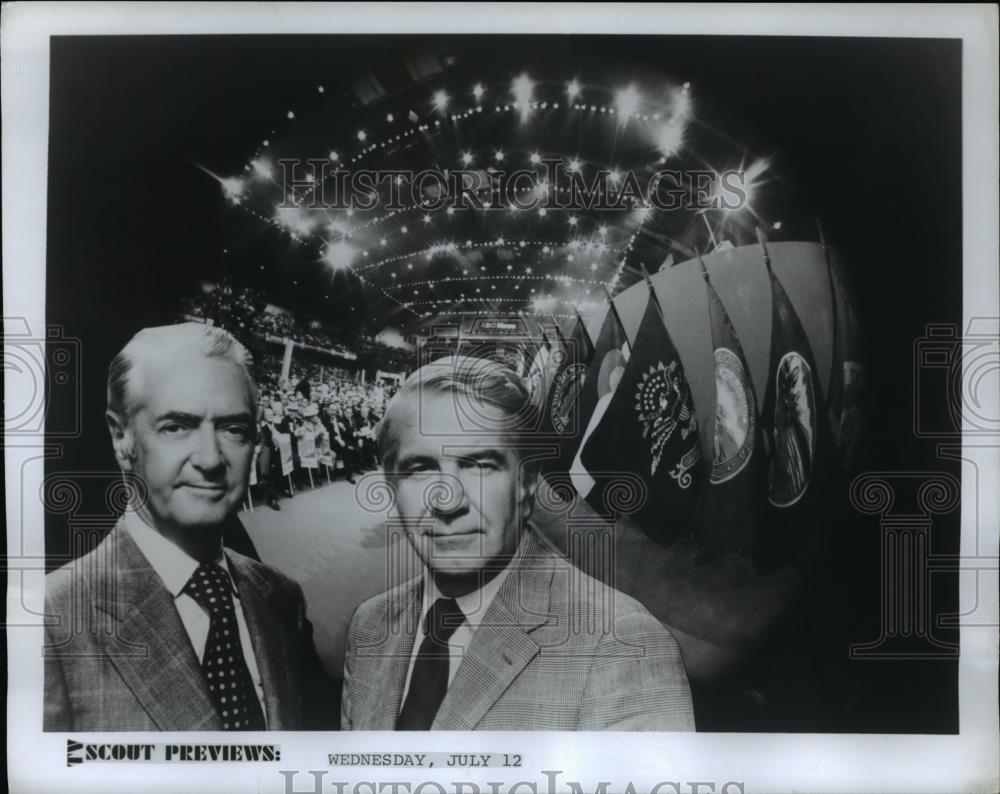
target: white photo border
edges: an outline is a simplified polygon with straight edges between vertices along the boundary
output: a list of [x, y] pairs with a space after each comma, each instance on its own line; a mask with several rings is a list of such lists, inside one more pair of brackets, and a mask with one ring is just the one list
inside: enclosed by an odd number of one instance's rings
[[[611, 781], [608, 791], [649, 791], [660, 782], [713, 782], [717, 792], [728, 782], [740, 782], [748, 792], [992, 791], [998, 788], [997, 655], [998, 595], [996, 526], [1000, 526], [997, 438], [963, 443], [963, 457], [970, 463], [963, 475], [962, 556], [984, 563], [979, 574], [960, 576], [960, 604], [981, 606], [993, 625], [961, 628], [958, 736], [721, 734], [665, 735], [625, 734], [265, 734], [260, 741], [282, 745], [278, 764], [65, 765], [67, 735], [42, 733], [41, 616], [44, 583], [43, 509], [37, 500], [20, 501], [19, 494], [39, 492], [45, 440], [7, 439], [5, 448], [8, 561], [8, 772], [11, 791], [235, 792], [288, 790], [280, 770], [298, 770], [294, 790], [313, 791], [312, 770], [324, 770], [323, 791], [336, 791], [331, 781], [348, 781], [348, 792], [360, 781], [413, 781], [414, 770], [328, 768], [327, 753], [441, 751], [522, 753], [522, 769], [454, 770], [426, 776], [454, 792], [451, 781], [536, 781], [538, 791], [548, 791], [543, 770], [560, 771], [559, 791], [569, 779], [592, 791], [600, 781]], [[8, 3], [2, 11], [2, 121], [4, 318], [23, 318], [33, 333], [45, 328], [49, 43], [50, 35], [245, 33], [504, 33], [780, 35], [961, 38], [962, 42], [963, 113], [962, 138], [964, 288], [963, 327], [973, 318], [998, 317], [998, 260], [997, 7], [990, 5], [833, 5], [459, 4], [332, 4]], [[101, 734], [93, 741], [178, 743], [219, 742], [218, 734]], [[7, 404], [20, 404], [32, 383], [6, 377]]]

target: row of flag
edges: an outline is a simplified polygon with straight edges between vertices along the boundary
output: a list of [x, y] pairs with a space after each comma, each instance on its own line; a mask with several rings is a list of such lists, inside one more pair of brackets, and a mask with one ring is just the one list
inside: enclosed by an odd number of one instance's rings
[[[769, 375], [762, 402], [755, 393], [743, 348], [702, 260], [711, 328], [716, 390], [711, 460], [703, 456], [696, 411], [689, 384], [648, 275], [649, 299], [631, 348], [613, 301], [595, 342], [591, 341], [579, 315], [571, 335], [558, 346], [543, 337], [530, 376], [543, 387], [544, 430], [560, 438], [560, 457], [550, 462], [545, 475], [552, 481], [567, 478], [597, 512], [609, 513], [609, 490], [622, 485], [622, 473], [632, 483], [642, 483], [644, 495], [630, 517], [655, 541], [666, 546], [684, 537], [697, 542], [702, 562], [733, 554], [751, 556], [761, 570], [818, 550], [823, 545], [841, 463], [856, 441], [859, 365], [843, 320], [834, 322], [834, 370], [825, 410], [815, 360], [799, 317], [772, 269], [764, 240], [760, 243], [770, 283], [772, 304]], [[846, 307], [828, 261], [835, 316]]]

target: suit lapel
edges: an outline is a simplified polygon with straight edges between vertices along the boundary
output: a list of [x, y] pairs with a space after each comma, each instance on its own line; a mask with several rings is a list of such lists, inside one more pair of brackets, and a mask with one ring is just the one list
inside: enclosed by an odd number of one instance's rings
[[401, 707], [403, 690], [421, 610], [423, 588], [421, 578], [417, 577], [404, 585], [386, 603], [385, 622], [380, 624], [386, 626], [386, 635], [368, 646], [357, 648], [358, 658], [366, 658], [366, 667], [370, 666], [370, 674], [364, 677], [373, 685], [373, 700], [371, 708], [364, 709], [357, 727], [364, 730], [393, 730]]
[[432, 730], [473, 730], [539, 651], [539, 646], [529, 637], [530, 633], [550, 620], [549, 599], [554, 567], [553, 557], [541, 548], [533, 532], [529, 531], [524, 548], [474, 633], [469, 646], [435, 718]]
[[142, 707], [160, 730], [219, 730], [221, 726], [198, 660], [178, 614], [171, 595], [120, 521], [106, 540], [107, 559], [93, 596], [94, 605], [115, 620], [115, 630], [104, 642], [104, 651]]
[[272, 590], [272, 584], [243, 560], [231, 555], [226, 555], [236, 583], [243, 612], [262, 683], [269, 730], [285, 730], [295, 723], [295, 716], [289, 712], [294, 706], [295, 697], [289, 690], [288, 668], [290, 663], [284, 638], [284, 632], [269, 602]]

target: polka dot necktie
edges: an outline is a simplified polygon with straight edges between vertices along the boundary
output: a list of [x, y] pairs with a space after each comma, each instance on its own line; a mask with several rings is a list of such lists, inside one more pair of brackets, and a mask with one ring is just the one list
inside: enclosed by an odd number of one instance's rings
[[412, 670], [409, 687], [405, 702], [396, 723], [396, 730], [429, 730], [447, 691], [449, 675], [450, 653], [448, 641], [465, 619], [455, 600], [440, 598], [434, 602], [425, 619], [424, 631], [426, 636], [422, 642]]
[[202, 668], [218, 714], [225, 730], [253, 731], [266, 729], [262, 708], [243, 654], [232, 593], [232, 586], [227, 572], [219, 564], [203, 563], [195, 570], [184, 589], [209, 615], [210, 626], [202, 662]]

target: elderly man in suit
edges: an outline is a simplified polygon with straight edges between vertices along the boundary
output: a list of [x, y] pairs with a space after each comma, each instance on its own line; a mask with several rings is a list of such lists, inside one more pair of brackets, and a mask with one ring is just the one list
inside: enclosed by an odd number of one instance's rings
[[130, 505], [108, 536], [92, 551], [47, 578], [44, 728], [61, 731], [291, 730], [310, 726], [303, 717], [303, 690], [322, 682], [300, 587], [279, 572], [222, 546], [222, 530], [235, 519], [246, 491], [254, 451], [257, 387], [249, 371], [249, 354], [228, 332], [217, 328], [193, 323], [140, 330], [117, 356], [110, 367], [106, 416], [116, 458], [133, 490]]
[[385, 413], [379, 436], [379, 453], [394, 494], [396, 515], [423, 566], [422, 575], [360, 605], [350, 623], [347, 640], [342, 716], [342, 729], [383, 730], [694, 730], [690, 690], [678, 645], [661, 623], [636, 601], [579, 571], [528, 524], [538, 482], [538, 465], [526, 452], [525, 440], [535, 425], [528, 390], [516, 373], [492, 361], [454, 356], [422, 367], [405, 382]]

